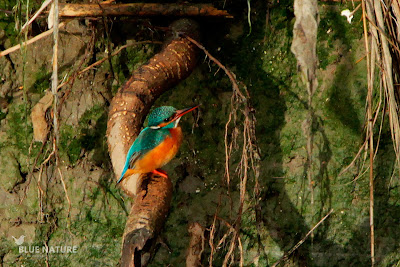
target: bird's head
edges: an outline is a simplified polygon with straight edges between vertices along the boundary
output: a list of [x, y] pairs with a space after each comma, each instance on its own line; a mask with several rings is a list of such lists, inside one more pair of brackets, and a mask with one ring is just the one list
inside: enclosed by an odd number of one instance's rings
[[181, 117], [191, 111], [197, 108], [198, 106], [193, 107], [180, 110], [178, 110], [171, 106], [162, 106], [153, 110], [150, 114], [148, 120], [148, 127], [152, 129], [169, 128], [175, 128], [178, 124]]

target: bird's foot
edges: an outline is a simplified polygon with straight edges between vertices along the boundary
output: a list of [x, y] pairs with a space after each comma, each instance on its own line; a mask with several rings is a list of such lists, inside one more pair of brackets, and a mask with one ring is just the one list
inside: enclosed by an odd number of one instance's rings
[[157, 170], [153, 170], [152, 173], [159, 176], [166, 178], [168, 178], [168, 176], [166, 172], [164, 170], [160, 169], [155, 169]]

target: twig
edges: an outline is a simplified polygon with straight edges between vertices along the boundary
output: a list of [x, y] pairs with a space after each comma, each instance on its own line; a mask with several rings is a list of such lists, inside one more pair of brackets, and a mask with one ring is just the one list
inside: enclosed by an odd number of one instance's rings
[[[226, 254], [222, 265], [223, 267], [227, 267], [228, 265], [228, 263], [229, 259], [232, 263], [234, 259], [234, 255], [233, 253], [236, 247], [236, 241], [239, 237], [239, 233], [234, 228], [233, 236], [231, 240], [229, 248], [227, 254]], [[242, 262], [242, 259], [239, 261]], [[243, 266], [241, 265], [240, 265], [241, 267]]]
[[58, 82], [58, 50], [59, 28], [59, 17], [58, 15], [59, 11], [58, 4], [58, 0], [54, 0], [53, 3], [54, 12], [53, 21], [53, 43], [54, 41], [53, 50], [53, 65], [52, 82], [51, 87], [54, 100], [53, 105], [53, 129], [54, 133], [53, 140], [53, 147], [55, 158], [56, 166], [58, 170], [63, 187], [68, 203], [68, 216], [70, 213], [71, 207], [71, 203], [63, 176], [61, 170], [59, 166], [59, 162], [57, 150], [57, 146], [59, 141], [58, 116], [58, 96], [57, 92]]
[[368, 21], [371, 25], [377, 29], [382, 36], [382, 38], [384, 37], [391, 45], [394, 49], [396, 49], [400, 54], [400, 48], [396, 46], [396, 45], [384, 31], [379, 27], [367, 16], [368, 17], [366, 17]]
[[229, 229], [228, 232], [225, 233], [219, 241], [216, 247], [216, 249], [220, 249], [225, 242], [228, 237], [233, 233], [235, 232], [235, 230], [229, 223], [228, 225]]
[[238, 236], [238, 244], [240, 255], [240, 261], [239, 265], [241, 266], [244, 266], [244, 259], [243, 252], [243, 248], [240, 236]]
[[60, 177], [60, 179], [62, 183], [65, 194], [68, 204], [68, 213], [67, 211], [68, 216], [69, 216], [71, 208], [71, 201], [69, 197], [65, 182], [61, 171], [59, 167], [58, 168], [57, 166]]
[[219, 203], [216, 211], [214, 217], [213, 222], [211, 226], [209, 238], [209, 243], [211, 251], [210, 253], [209, 262], [209, 267], [212, 267], [213, 259], [214, 254], [216, 249], [214, 245], [214, 239], [216, 230], [216, 226], [217, 216], [219, 209], [221, 201], [221, 195], [219, 198]]
[[39, 205], [38, 220], [41, 224], [42, 223], [44, 222], [43, 217], [44, 219], [43, 206], [43, 198], [44, 192], [41, 186], [41, 180], [43, 172], [43, 165], [44, 167], [43, 163], [40, 168], [38, 180], [37, 179], [38, 195]]
[[[58, 131], [58, 116], [57, 112], [58, 108], [58, 97], [57, 93], [58, 79], [58, 47], [59, 29], [58, 4], [58, 0], [54, 0], [53, 3], [54, 10], [53, 17], [53, 30], [54, 28], [53, 35], [53, 63], [52, 82], [51, 87], [54, 100], [53, 103], [53, 122], [54, 140], [57, 146], [59, 140]], [[57, 150], [55, 153], [57, 159]]]
[[13, 14], [13, 11], [2, 9], [0, 9], [0, 12], [2, 12], [6, 14]]
[[228, 188], [229, 188], [230, 182], [230, 175], [229, 166], [229, 162], [230, 150], [228, 154], [228, 128], [232, 118], [232, 114], [230, 112], [228, 120], [225, 125], [225, 134], [224, 138], [225, 148], [225, 173], [227, 181]]
[[313, 227], [299, 242], [282, 257], [276, 262], [271, 266], [274, 267], [281, 263], [283, 261], [287, 260], [290, 255], [302, 245], [305, 241], [321, 223], [327, 219], [333, 211], [333, 209], [332, 209]]
[[[371, 262], [371, 266], [374, 266], [375, 262], [374, 243], [374, 229], [373, 208], [374, 204], [373, 193], [373, 164], [374, 160], [373, 155], [373, 132], [372, 109], [372, 97], [374, 68], [372, 68], [374, 62], [372, 62], [369, 49], [369, 41], [367, 23], [367, 9], [365, 1], [366, 0], [362, 0], [362, 8], [363, 26], [365, 43], [367, 60], [368, 81], [367, 104], [368, 131], [369, 135], [369, 145], [370, 167], [369, 165], [370, 173], [370, 182], [369, 186], [370, 192], [370, 228], [370, 245], [371, 253], [370, 251]], [[373, 59], [374, 57], [373, 53], [372, 55]]]
[[[46, 31], [30, 39], [23, 43], [22, 42], [22, 46], [26, 46], [35, 42], [53, 33], [54, 29], [54, 26], [53, 28]], [[0, 58], [18, 50], [21, 48], [21, 44], [19, 44], [0, 52]], [[66, 22], [62, 22], [58, 25], [58, 29], [66, 25]]]
[[27, 26], [31, 24], [40, 14], [53, 0], [46, 0], [39, 9], [30, 20], [23, 25], [21, 29], [21, 32], [23, 32]]

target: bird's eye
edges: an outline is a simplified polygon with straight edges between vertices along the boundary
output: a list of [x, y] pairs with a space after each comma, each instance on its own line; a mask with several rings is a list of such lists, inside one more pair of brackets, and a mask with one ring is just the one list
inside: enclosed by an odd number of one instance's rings
[[165, 118], [167, 119], [164, 119], [164, 122], [169, 122], [169, 118]]

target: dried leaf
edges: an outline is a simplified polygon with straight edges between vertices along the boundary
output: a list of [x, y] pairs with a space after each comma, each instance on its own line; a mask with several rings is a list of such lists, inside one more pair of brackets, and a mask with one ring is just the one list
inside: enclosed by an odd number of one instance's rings
[[47, 110], [52, 104], [53, 97], [52, 93], [48, 91], [45, 96], [41, 98], [37, 104], [32, 108], [31, 117], [33, 128], [34, 140], [36, 141], [45, 142], [47, 137], [48, 131], [49, 131], [47, 122], [45, 116]]
[[49, 12], [47, 20], [48, 25], [48, 29], [49, 29], [53, 28], [54, 22], [54, 4], [52, 4], [50, 9]]

